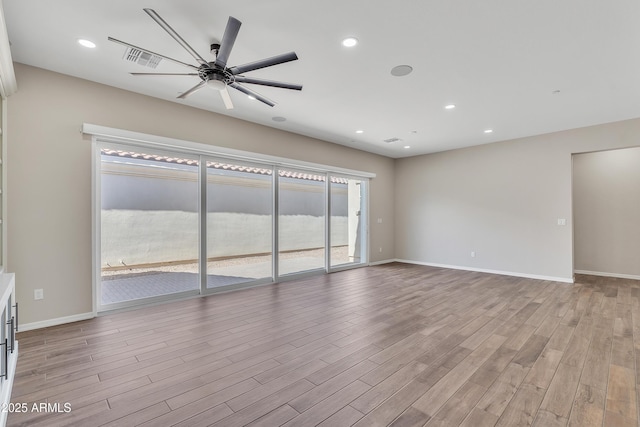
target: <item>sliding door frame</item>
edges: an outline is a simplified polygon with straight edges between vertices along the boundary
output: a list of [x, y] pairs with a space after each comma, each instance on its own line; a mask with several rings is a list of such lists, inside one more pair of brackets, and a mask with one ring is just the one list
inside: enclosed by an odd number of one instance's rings
[[[272, 219], [271, 224], [273, 234], [274, 212], [273, 203], [274, 197], [273, 192], [274, 168], [269, 165], [265, 165], [249, 161], [225, 158], [220, 156], [206, 155], [200, 155], [200, 169], [201, 191], [206, 194], [201, 195], [200, 218], [201, 230], [205, 232], [200, 234], [200, 238], [201, 260], [200, 264], [201, 280], [201, 291], [202, 295], [214, 294], [219, 292], [239, 289], [273, 283], [275, 282], [274, 269], [274, 256], [272, 251], [271, 268], [271, 275], [244, 282], [217, 287], [207, 288], [208, 267], [207, 266], [209, 257], [208, 250], [208, 224], [207, 217], [208, 213], [207, 209], [208, 203], [208, 182], [207, 163], [208, 161], [224, 163], [227, 162], [237, 166], [267, 169], [271, 170], [271, 196], [272, 204], [271, 215]], [[272, 248], [274, 239], [272, 234], [271, 238]]]
[[208, 258], [207, 237], [208, 233], [207, 216], [207, 171], [206, 158], [200, 154], [199, 171], [199, 228], [199, 268], [200, 290], [200, 294], [204, 295], [208, 292], [207, 287], [207, 262]]
[[314, 275], [320, 272], [328, 273], [328, 257], [327, 246], [329, 242], [328, 235], [327, 221], [326, 220], [328, 211], [327, 202], [328, 193], [327, 192], [327, 185], [328, 173], [305, 169], [304, 167], [284, 166], [274, 168], [274, 177], [277, 177], [277, 197], [274, 197], [276, 208], [276, 213], [274, 216], [275, 226], [279, 232], [281, 230], [280, 223], [280, 202], [281, 198], [280, 187], [280, 170], [283, 170], [305, 174], [310, 173], [325, 177], [324, 188], [323, 212], [325, 220], [323, 226], [324, 263], [321, 267], [284, 274], [280, 274], [281, 269], [280, 256], [280, 246], [279, 242], [280, 238], [279, 234], [274, 236], [277, 246], [278, 251], [274, 252], [274, 256], [278, 270], [276, 276], [274, 273], [274, 282], [293, 280], [308, 276]]
[[[201, 294], [201, 290], [197, 289], [178, 292], [108, 304], [101, 304], [102, 282], [101, 270], [102, 266], [102, 173], [101, 150], [105, 148], [128, 151], [142, 149], [148, 154], [167, 155], [167, 154], [184, 156], [193, 159], [197, 158], [201, 165], [201, 160], [197, 155], [179, 152], [174, 150], [149, 146], [141, 146], [133, 144], [125, 144], [115, 141], [103, 141], [95, 140], [93, 144], [94, 167], [93, 180], [94, 187], [92, 198], [94, 212], [93, 241], [93, 298], [94, 312], [98, 313], [163, 302], [190, 298]], [[202, 207], [198, 205], [198, 215]], [[201, 247], [201, 234], [198, 241]], [[201, 286], [202, 277], [198, 282]], [[201, 186], [200, 179], [197, 185]], [[198, 175], [202, 173], [199, 168]]]
[[[82, 132], [91, 136], [92, 148], [92, 287], [93, 295], [92, 302], [94, 314], [101, 312], [208, 295], [216, 292], [280, 282], [317, 274], [321, 272], [328, 273], [368, 265], [369, 253], [369, 182], [376, 174], [248, 152], [205, 144], [105, 127], [84, 123]], [[199, 263], [199, 289], [195, 290], [136, 300], [104, 306], [100, 305], [101, 257], [101, 194], [102, 190], [101, 177], [101, 148], [117, 146], [129, 150], [143, 150], [185, 156], [189, 158], [199, 157], [199, 204], [198, 208], [199, 222], [199, 239], [198, 243]], [[211, 289], [207, 289], [207, 226], [206, 222], [207, 200], [207, 159], [218, 159], [225, 161], [258, 165], [272, 170], [272, 277]], [[280, 274], [279, 257], [279, 218], [280, 182], [279, 169], [291, 169], [325, 176], [324, 215], [324, 265], [320, 268], [283, 275]], [[366, 222], [363, 227], [365, 258], [361, 263], [339, 265], [331, 268], [331, 211], [330, 176], [337, 176], [361, 180], [367, 186], [364, 193]]]
[[[361, 187], [361, 198], [364, 198], [364, 202], [361, 201], [360, 217], [361, 217], [361, 261], [357, 263], [348, 263], [331, 266], [331, 260], [328, 258], [327, 271], [329, 273], [346, 270], [354, 268], [358, 268], [369, 264], [370, 255], [369, 234], [370, 230], [369, 217], [369, 180], [359, 176], [336, 173], [328, 173], [327, 180], [327, 184], [329, 189], [327, 206], [328, 212], [328, 220], [330, 223], [331, 201], [331, 192], [330, 194], [331, 184], [330, 179], [333, 177], [357, 180], [361, 181], [361, 186], [365, 187], [363, 191]], [[328, 229], [328, 251], [331, 252], [331, 226]]]

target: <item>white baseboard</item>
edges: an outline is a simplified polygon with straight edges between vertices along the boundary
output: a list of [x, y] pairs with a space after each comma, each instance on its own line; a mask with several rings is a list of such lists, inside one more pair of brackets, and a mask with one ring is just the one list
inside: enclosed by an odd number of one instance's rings
[[383, 260], [379, 261], [371, 262], [367, 265], [372, 266], [373, 266], [385, 264], [399, 261], [395, 259], [386, 259], [388, 260]]
[[478, 268], [443, 264], [420, 262], [418, 261], [399, 259], [393, 261], [405, 263], [428, 266], [449, 269], [469, 271], [493, 274], [533, 279], [540, 280], [553, 281], [565, 283], [574, 283], [574, 278], [557, 277], [551, 276], [536, 275], [525, 273], [513, 272]]
[[91, 312], [51, 319], [48, 320], [29, 323], [19, 325], [19, 330], [20, 332], [60, 325], [74, 322], [83, 320], [87, 320], [95, 317], [95, 313]]
[[607, 277], [620, 278], [625, 279], [640, 280], [640, 276], [636, 275], [621, 274], [617, 273], [599, 272], [590, 271], [582, 270], [575, 270], [574, 273], [576, 274], [580, 274], [598, 276]]

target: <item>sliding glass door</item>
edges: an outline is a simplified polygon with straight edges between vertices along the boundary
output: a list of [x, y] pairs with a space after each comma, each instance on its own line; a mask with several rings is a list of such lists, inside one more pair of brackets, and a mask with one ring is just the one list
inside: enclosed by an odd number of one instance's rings
[[325, 268], [325, 224], [326, 200], [326, 174], [306, 171], [286, 169], [278, 169], [278, 272], [280, 276]]
[[95, 271], [96, 311], [102, 311], [276, 281], [310, 272], [326, 272], [367, 263], [367, 180], [350, 176], [243, 161], [233, 158], [213, 157], [198, 153], [176, 151], [100, 141], [96, 141], [94, 162], [95, 228]]
[[101, 261], [98, 305], [102, 307], [109, 306], [116, 308], [137, 300], [162, 297], [171, 294], [193, 294], [199, 291], [198, 257], [199, 227], [198, 211], [199, 205], [199, 161], [197, 157], [141, 150], [102, 148], [100, 152], [100, 219], [100, 263]]
[[273, 169], [258, 165], [243, 164], [236, 161], [231, 161], [208, 159], [206, 163], [206, 196], [207, 262], [207, 278], [206, 287], [209, 289], [266, 279], [272, 280], [272, 268], [273, 174]]
[[352, 178], [330, 175], [330, 226], [331, 232], [330, 239], [331, 243], [330, 260], [330, 267], [356, 265], [366, 262], [366, 230], [365, 226], [367, 222], [366, 197], [366, 180]]

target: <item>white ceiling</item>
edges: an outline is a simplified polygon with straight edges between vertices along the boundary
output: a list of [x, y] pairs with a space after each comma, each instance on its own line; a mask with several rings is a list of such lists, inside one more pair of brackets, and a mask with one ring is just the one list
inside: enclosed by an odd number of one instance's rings
[[[8, 32], [15, 61], [356, 148], [396, 158], [415, 155], [633, 118], [640, 116], [640, 3], [636, 0], [424, 0], [334, 0], [314, 1], [292, 0], [248, 0], [237, 2], [214, 0], [92, 0], [3, 0]], [[127, 73], [155, 71], [123, 60], [124, 47], [107, 41], [108, 36], [196, 65], [196, 61], [142, 10], [144, 6], [155, 9], [202, 57], [213, 60], [208, 51], [212, 39], [221, 39], [229, 14], [243, 22], [228, 64], [237, 65], [291, 51], [296, 51], [300, 60], [245, 74], [249, 76], [304, 84], [302, 92], [250, 85], [254, 89], [278, 103], [273, 109], [230, 88], [235, 109], [227, 111], [217, 93], [205, 89], [182, 101], [174, 97], [199, 82], [199, 77], [135, 77]], [[413, 66], [413, 73], [404, 77], [391, 76], [390, 69], [403, 63]], [[186, 68], [163, 60], [156, 72], [189, 72]], [[343, 48], [340, 40], [352, 35], [361, 41], [355, 48]], [[75, 43], [79, 37], [95, 41], [97, 48], [89, 51]], [[272, 121], [274, 115], [287, 118], [283, 123]], [[382, 141], [393, 137], [403, 140], [390, 144]], [[457, 106], [453, 111], [442, 108], [451, 102]]]

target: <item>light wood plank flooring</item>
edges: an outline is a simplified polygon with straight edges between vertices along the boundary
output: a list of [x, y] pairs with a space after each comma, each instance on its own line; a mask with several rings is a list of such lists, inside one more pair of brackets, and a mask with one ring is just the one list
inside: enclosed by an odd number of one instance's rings
[[[59, 403], [61, 412], [9, 413], [9, 426], [227, 426], [474, 426], [637, 426], [640, 341], [640, 281], [579, 276], [575, 285], [394, 263], [140, 309], [47, 329], [19, 333], [20, 353], [12, 403]], [[70, 403], [72, 411], [65, 413], [63, 403]]]

